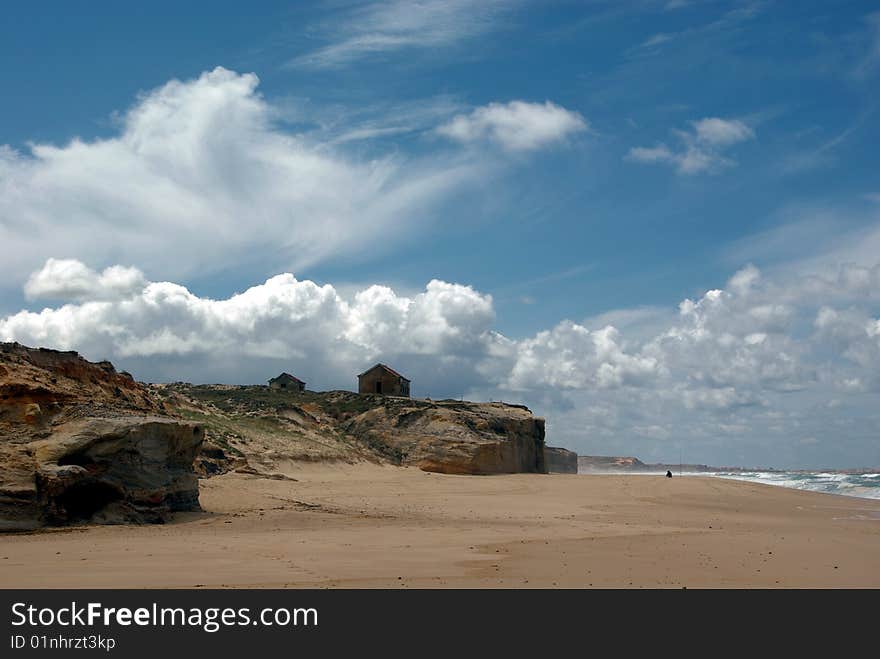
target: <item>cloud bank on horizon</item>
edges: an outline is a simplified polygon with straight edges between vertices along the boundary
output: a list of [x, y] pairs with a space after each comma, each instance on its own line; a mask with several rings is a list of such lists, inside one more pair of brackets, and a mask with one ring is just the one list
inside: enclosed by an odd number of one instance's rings
[[365, 365], [380, 359], [396, 364], [412, 378], [416, 395], [525, 399], [552, 411], [551, 426], [555, 437], [576, 445], [580, 435], [628, 444], [643, 442], [742, 443], [754, 452], [762, 444], [776, 455], [802, 455], [823, 437], [846, 434], [849, 443], [840, 447], [841, 459], [857, 459], [860, 441], [875, 442], [878, 412], [849, 416], [846, 407], [880, 394], [880, 320], [867, 310], [880, 300], [880, 262], [872, 267], [846, 265], [832, 273], [765, 277], [753, 265], [736, 272], [725, 287], [681, 302], [677, 314], [658, 310], [628, 327], [567, 320], [527, 338], [513, 339], [496, 330], [492, 297], [463, 285], [434, 280], [421, 292], [408, 298], [385, 286], [369, 286], [346, 298], [333, 287], [281, 274], [228, 299], [203, 299], [176, 283], [147, 281], [136, 268], [113, 266], [98, 273], [79, 261], [50, 259], [26, 283], [29, 297], [53, 297], [60, 306], [16, 313], [0, 320], [0, 339], [81, 351], [94, 359], [110, 358], [148, 379], [204, 379], [207, 374], [226, 382], [259, 382], [277, 370], [292, 369], [318, 388], [346, 388]]

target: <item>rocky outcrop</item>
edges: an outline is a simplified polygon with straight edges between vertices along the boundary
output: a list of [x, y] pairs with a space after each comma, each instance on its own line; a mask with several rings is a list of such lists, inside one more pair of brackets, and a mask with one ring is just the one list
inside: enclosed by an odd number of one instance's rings
[[[18, 487], [19, 494], [28, 493], [31, 500], [24, 508], [31, 515], [19, 516], [18, 525], [36, 526], [85, 522], [100, 523], [163, 522], [171, 511], [199, 510], [197, 478], [193, 470], [193, 462], [203, 438], [202, 428], [159, 417], [125, 418], [83, 420], [60, 426], [50, 438], [25, 445], [23, 449], [32, 466], [32, 474], [21, 485], [31, 484], [32, 488]], [[12, 515], [0, 515], [4, 519], [16, 517]]]
[[0, 434], [7, 434], [14, 426], [17, 433], [31, 437], [43, 435], [54, 425], [75, 419], [126, 414], [164, 414], [164, 405], [152, 396], [146, 387], [134, 381], [130, 374], [117, 372], [110, 362], [89, 362], [72, 351], [65, 352], [40, 348], [29, 348], [16, 343], [0, 343]]
[[227, 455], [234, 454], [246, 461], [248, 470], [264, 476], [295, 471], [297, 462], [368, 462], [418, 466], [429, 471], [463, 474], [544, 472], [544, 421], [522, 406], [499, 403], [477, 403], [449, 400], [437, 401], [339, 391], [317, 392], [279, 391], [259, 386], [203, 385], [175, 384], [151, 386], [154, 393], [172, 410], [206, 427], [209, 440], [224, 447]]
[[557, 473], [578, 474], [578, 457], [576, 453], [570, 450], [564, 448], [547, 446], [545, 449], [545, 457], [548, 473]]
[[425, 471], [454, 474], [546, 473], [544, 446], [545, 420], [535, 417], [526, 407], [499, 403], [475, 403], [456, 401], [420, 401], [401, 398], [371, 397], [381, 399], [381, 404], [352, 418], [343, 426], [344, 430], [366, 443], [385, 451], [400, 464], [417, 466]]
[[87, 522], [107, 523], [163, 521], [170, 511], [198, 509], [198, 485], [192, 465], [205, 436], [202, 427], [160, 415], [164, 405], [126, 374], [117, 373], [109, 362], [90, 363], [74, 353], [27, 348], [18, 344], [0, 344], [0, 529], [27, 529], [47, 525]]
[[[664, 474], [668, 471], [675, 473], [713, 473], [721, 471], [749, 471], [740, 467], [717, 467], [704, 464], [682, 463], [645, 463], [634, 457], [612, 456], [582, 456], [578, 457], [579, 465], [581, 473], [598, 472], [614, 472], [653, 473]], [[765, 471], [771, 469], [762, 467], [758, 470]]]
[[583, 473], [607, 471], [639, 471], [647, 469], [648, 466], [637, 458], [628, 456], [583, 456], [578, 456], [578, 463], [580, 472]]

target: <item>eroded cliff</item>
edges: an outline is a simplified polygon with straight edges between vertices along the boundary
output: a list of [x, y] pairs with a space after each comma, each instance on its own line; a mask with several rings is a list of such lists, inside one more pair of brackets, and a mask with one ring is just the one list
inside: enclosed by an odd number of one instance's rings
[[578, 455], [573, 451], [564, 448], [547, 446], [545, 449], [545, 454], [548, 471], [550, 473], [559, 473], [578, 474]]
[[417, 466], [426, 471], [457, 474], [546, 473], [544, 450], [545, 425], [543, 419], [535, 417], [523, 406], [500, 403], [476, 403], [457, 401], [425, 401], [400, 398], [385, 398], [381, 404], [349, 420], [343, 427], [346, 431], [372, 445], [387, 446], [395, 453], [401, 464]]
[[198, 483], [192, 466], [205, 434], [201, 427], [164, 416], [164, 404], [126, 373], [117, 373], [110, 362], [90, 363], [75, 353], [30, 348], [12, 343], [0, 344], [0, 529], [28, 529], [45, 525], [84, 522], [114, 523], [163, 521], [171, 510], [198, 510]]

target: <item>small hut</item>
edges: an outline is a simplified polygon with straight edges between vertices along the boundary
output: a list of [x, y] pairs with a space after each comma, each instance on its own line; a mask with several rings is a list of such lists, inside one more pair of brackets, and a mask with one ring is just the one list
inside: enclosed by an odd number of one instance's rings
[[305, 390], [306, 383], [292, 375], [285, 372], [276, 377], [269, 380], [268, 382], [270, 389], [284, 390], [302, 392]]
[[399, 373], [384, 364], [378, 363], [358, 376], [358, 389], [360, 394], [377, 394], [406, 397], [410, 397], [410, 381]]

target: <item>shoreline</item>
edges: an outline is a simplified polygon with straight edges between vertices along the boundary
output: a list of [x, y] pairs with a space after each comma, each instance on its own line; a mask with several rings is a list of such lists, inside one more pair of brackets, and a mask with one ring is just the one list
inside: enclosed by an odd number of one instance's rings
[[702, 475], [668, 478], [646, 474], [516, 474], [478, 477], [434, 474], [411, 468], [341, 465], [292, 465], [287, 473], [297, 481], [268, 480], [230, 473], [200, 482], [203, 512], [178, 514], [170, 524], [151, 526], [89, 526], [0, 535], [0, 581], [6, 588], [229, 588], [340, 587], [397, 588], [782, 587], [880, 587], [880, 501]]
[[[764, 485], [775, 488], [782, 488], [790, 490], [845, 497], [859, 500], [880, 501], [880, 489], [877, 496], [865, 496], [835, 491], [825, 491], [803, 487], [794, 487], [780, 483], [769, 482], [760, 480], [754, 477], [741, 476], [728, 472], [685, 472], [680, 474], [673, 472], [673, 478], [696, 477], [717, 478], [730, 481], [752, 483], [758, 485]], [[576, 475], [585, 476], [650, 476], [654, 477], [665, 476], [665, 472], [637, 471], [628, 472], [624, 471], [615, 472], [611, 471], [604, 472], [598, 471], [594, 472], [581, 472]], [[846, 472], [767, 471], [755, 470], [755, 473], [782, 474], [782, 475], [791, 474], [816, 475], [826, 474], [859, 476], [863, 474]], [[873, 470], [862, 472], [864, 474], [880, 473]]]

